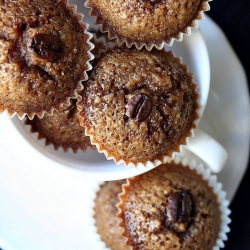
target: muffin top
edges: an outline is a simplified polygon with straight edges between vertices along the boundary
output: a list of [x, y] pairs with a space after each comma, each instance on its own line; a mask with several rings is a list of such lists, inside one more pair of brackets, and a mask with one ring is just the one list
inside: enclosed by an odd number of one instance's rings
[[16, 1], [7, 0], [1, 1], [0, 12], [1, 19], [0, 22], [0, 112], [7, 110], [10, 115], [17, 113], [18, 117], [23, 117], [26, 113], [31, 119], [36, 113], [39, 117], [43, 116], [44, 111], [50, 113], [54, 108], [58, 108], [64, 104], [69, 104], [69, 98], [76, 96], [76, 89], [83, 89], [80, 80], [86, 80], [86, 75], [85, 71], [89, 69], [88, 60], [92, 59], [88, 52], [91, 48], [88, 42], [89, 36], [86, 32], [86, 25], [80, 22], [82, 16], [76, 13], [76, 8], [67, 5], [67, 1], [52, 0]]
[[97, 23], [103, 24], [103, 31], [109, 31], [114, 36], [122, 40], [126, 40], [130, 43], [136, 42], [141, 45], [145, 44], [150, 46], [152, 44], [160, 45], [164, 41], [167, 43], [171, 42], [171, 38], [179, 38], [179, 32], [186, 33], [187, 26], [194, 26], [193, 21], [196, 19], [201, 19], [200, 11], [205, 10], [207, 6], [203, 4], [208, 0], [184, 0], [180, 1], [172, 0], [88, 0], [86, 5], [92, 8], [91, 13], [92, 15], [97, 17]]
[[95, 201], [94, 212], [95, 224], [97, 228], [97, 232], [101, 235], [101, 239], [106, 243], [107, 247], [113, 249], [126, 250], [131, 249], [125, 244], [126, 242], [125, 238], [121, 236], [122, 234], [122, 229], [118, 227], [121, 219], [116, 216], [118, 212], [116, 205], [119, 201], [118, 194], [122, 192], [122, 184], [126, 183], [126, 180], [119, 180], [115, 181], [111, 181], [107, 182], [100, 186], [100, 190], [97, 193]]
[[100, 58], [95, 61], [89, 79], [84, 85], [84, 90], [81, 94], [81, 99], [78, 103], [79, 113], [79, 119], [82, 126], [86, 127], [86, 134], [91, 136], [92, 143], [97, 144], [100, 150], [106, 151], [108, 156], [114, 157], [117, 161], [122, 160], [126, 163], [131, 162], [135, 164], [140, 162], [145, 163], [148, 161], [163, 160], [165, 156], [172, 156], [172, 152], [179, 151], [179, 146], [186, 143], [186, 137], [191, 135], [191, 129], [195, 126], [194, 121], [198, 116], [196, 110], [198, 106], [196, 102], [198, 96], [195, 90], [197, 85], [192, 82], [192, 75], [187, 72], [187, 68], [180, 63], [180, 59], [174, 57], [172, 52], [161, 51], [154, 49], [150, 52], [145, 49], [139, 51], [133, 48], [129, 49], [124, 47], [116, 47], [102, 54]]
[[84, 128], [80, 124], [77, 115], [77, 110], [76, 105], [74, 100], [70, 106], [65, 106], [58, 111], [56, 109], [51, 116], [46, 114], [41, 119], [35, 116], [33, 120], [26, 119], [25, 124], [31, 126], [30, 132], [34, 133], [38, 132], [38, 139], [45, 139], [45, 145], [49, 145], [52, 144], [56, 150], [61, 146], [65, 152], [71, 148], [75, 153], [79, 149], [86, 151], [88, 147], [96, 148], [90, 143], [90, 140], [88, 136], [85, 136]]
[[121, 204], [118, 205], [121, 211], [119, 215], [123, 220], [120, 226], [124, 227], [124, 234], [128, 239], [127, 244], [133, 247], [133, 249], [153, 249], [157, 250], [162, 249], [179, 249], [186, 250], [190, 249], [210, 250], [216, 245], [216, 241], [219, 236], [220, 224], [220, 215], [219, 204], [217, 198], [212, 189], [208, 184], [197, 172], [179, 164], [170, 163], [158, 167], [153, 170], [129, 180], [130, 185], [124, 186], [124, 191], [120, 196]]

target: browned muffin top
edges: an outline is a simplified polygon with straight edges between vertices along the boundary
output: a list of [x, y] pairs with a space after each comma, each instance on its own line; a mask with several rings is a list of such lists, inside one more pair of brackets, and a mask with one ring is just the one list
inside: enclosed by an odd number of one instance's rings
[[145, 49], [139, 51], [135, 49], [119, 48], [114, 48], [103, 54], [94, 65], [94, 69], [90, 74], [90, 79], [84, 84], [84, 92], [81, 93], [82, 99], [78, 104], [80, 110], [79, 115], [81, 124], [87, 128], [86, 134], [93, 136], [93, 142], [98, 144], [101, 150], [106, 150], [109, 156], [114, 156], [117, 161], [122, 160], [126, 162], [132, 162], [136, 164], [140, 162], [144, 163], [158, 159], [162, 160], [166, 156], [171, 156], [174, 151], [179, 151], [179, 144], [186, 144], [186, 137], [191, 135], [190, 129], [195, 126], [194, 121], [197, 117], [196, 109], [197, 107], [196, 98], [197, 100], [196, 85], [192, 81], [192, 77], [187, 71], [186, 66], [182, 65], [179, 60], [173, 56], [172, 52], [160, 51], [155, 49], [150, 52]]
[[133, 249], [154, 250], [166, 249], [177, 250], [189, 250], [193, 249], [206, 250], [210, 250], [216, 245], [216, 241], [219, 236], [220, 224], [220, 212], [217, 197], [208, 185], [207, 181], [205, 181], [195, 171], [181, 165], [171, 164], [166, 164], [135, 178], [130, 180], [130, 185], [124, 188], [125, 192], [120, 197], [123, 203], [120, 206], [121, 212], [120, 216], [123, 220], [121, 225], [126, 229], [124, 234], [128, 239], [128, 243]]
[[97, 228], [97, 232], [101, 235], [101, 239], [106, 243], [107, 247], [113, 249], [126, 250], [131, 249], [125, 245], [125, 238], [121, 236], [122, 232], [121, 228], [119, 228], [120, 219], [116, 216], [118, 212], [116, 205], [119, 201], [118, 194], [122, 192], [122, 184], [127, 182], [124, 180], [118, 180], [116, 181], [105, 182], [103, 185], [101, 185], [100, 189], [97, 194], [95, 201], [94, 214], [95, 220], [95, 224]]
[[170, 42], [171, 38], [178, 37], [179, 32], [185, 32], [187, 27], [191, 25], [192, 27], [192, 20], [201, 18], [199, 11], [207, 9], [202, 4], [208, 0], [184, 0], [180, 1], [172, 0], [89, 0], [86, 5], [92, 8], [92, 15], [97, 16], [97, 23], [103, 24], [103, 30], [109, 30], [113, 36], [116, 36], [123, 40], [131, 42], [136, 42], [141, 45], [160, 44], [164, 41], [168, 43]]
[[86, 30], [86, 25], [80, 22], [80, 16], [75, 14], [75, 9], [67, 7], [67, 1], [51, 0], [16, 1], [6, 0], [0, 2], [0, 108], [0, 112], [7, 109], [10, 114], [16, 113], [21, 117], [26, 113], [31, 119], [34, 114], [43, 115], [43, 110], [50, 113], [54, 108], [58, 108], [63, 104], [69, 103], [69, 97], [75, 97], [75, 91], [83, 86], [78, 81], [87, 79], [84, 72], [89, 68], [87, 62], [90, 58], [88, 52], [91, 46], [87, 44], [88, 36], [84, 31]]
[[38, 139], [45, 139], [45, 145], [53, 144], [53, 145], [56, 150], [61, 146], [65, 152], [71, 148], [75, 153], [79, 149], [86, 151], [88, 147], [96, 148], [92, 145], [91, 145], [89, 137], [85, 135], [84, 128], [80, 124], [77, 115], [77, 109], [74, 100], [71, 106], [64, 107], [59, 111], [55, 110], [52, 116], [45, 114], [43, 118], [41, 119], [35, 116], [33, 120], [26, 119], [25, 124], [31, 126], [31, 132], [33, 133], [38, 132]]

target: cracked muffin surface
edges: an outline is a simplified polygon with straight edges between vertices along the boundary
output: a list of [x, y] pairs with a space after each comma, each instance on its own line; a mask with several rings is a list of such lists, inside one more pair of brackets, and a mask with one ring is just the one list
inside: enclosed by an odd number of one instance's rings
[[154, 49], [150, 52], [145, 49], [139, 51], [133, 48], [129, 49], [124, 47], [116, 47], [102, 54], [100, 58], [94, 63], [89, 79], [84, 85], [84, 90], [81, 94], [81, 99], [78, 104], [79, 112], [79, 119], [81, 123], [86, 129], [86, 134], [92, 136], [92, 143], [96, 144], [99, 149], [107, 152], [107, 156], [115, 157], [116, 161], [122, 160], [127, 163], [131, 162], [136, 164], [140, 162], [145, 163], [148, 161], [161, 160], [166, 156], [172, 156], [172, 152], [179, 151], [179, 146], [186, 143], [186, 138], [191, 135], [191, 129], [195, 127], [195, 121], [198, 116], [196, 111], [198, 107], [197, 101], [198, 95], [196, 91], [197, 85], [192, 81], [193, 77], [187, 71], [186, 66], [182, 65], [179, 59], [174, 57], [172, 52], [161, 51]]
[[91, 57], [88, 52], [91, 48], [88, 42], [89, 36], [85, 31], [87, 26], [80, 21], [82, 17], [77, 13], [75, 8], [67, 4], [67, 1], [51, 0], [33, 0], [35, 1], [24, 0], [20, 1], [0, 0], [0, 108], [0, 112], [7, 110], [10, 115], [17, 114], [20, 118], [26, 114], [32, 119], [36, 113], [41, 118], [45, 112], [51, 113], [54, 108], [60, 108], [62, 105], [69, 104], [69, 99], [76, 97], [76, 91], [82, 89], [81, 80], [86, 80], [86, 75], [85, 71], [89, 69], [88, 61]]

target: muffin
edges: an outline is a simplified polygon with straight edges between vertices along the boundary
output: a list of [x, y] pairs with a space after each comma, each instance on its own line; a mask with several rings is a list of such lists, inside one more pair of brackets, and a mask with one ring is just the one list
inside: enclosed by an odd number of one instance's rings
[[90, 15], [96, 17], [95, 24], [101, 24], [101, 32], [109, 32], [109, 39], [116, 38], [119, 44], [126, 42], [128, 47], [131, 47], [134, 43], [139, 50], [144, 44], [149, 51], [154, 46], [161, 50], [165, 42], [170, 47], [175, 39], [181, 41], [183, 37], [183, 34], [191, 34], [190, 28], [198, 28], [198, 20], [205, 18], [203, 12], [209, 10], [208, 0], [184, 0], [180, 1], [172, 0], [122, 0], [87, 0], [85, 4], [86, 7], [91, 8]]
[[27, 119], [25, 120], [25, 124], [30, 126], [30, 133], [37, 133], [37, 140], [45, 139], [45, 145], [47, 146], [52, 144], [55, 150], [62, 147], [65, 153], [71, 148], [75, 154], [80, 148], [82, 151], [86, 151], [89, 147], [94, 149], [95, 147], [91, 144], [88, 136], [85, 136], [84, 128], [80, 124], [77, 115], [76, 100], [71, 100], [72, 104], [69, 106], [65, 106], [59, 110], [55, 110], [52, 115], [45, 114], [43, 118], [39, 119], [36, 115], [33, 120]]
[[[117, 216], [123, 220], [120, 225], [123, 229], [123, 237], [127, 237], [127, 245], [131, 247], [130, 249], [142, 249], [146, 250], [151, 249], [157, 250], [162, 249], [180, 249], [184, 250], [193, 249], [205, 250], [218, 249], [224, 245], [222, 241], [226, 239], [226, 234], [229, 230], [228, 224], [230, 220], [227, 215], [231, 212], [227, 207], [229, 202], [225, 200], [225, 192], [220, 190], [222, 185], [216, 182], [216, 176], [212, 177], [203, 167], [202, 172], [198, 173], [197, 170], [184, 167], [182, 163], [169, 163], [160, 166], [142, 175], [128, 180], [127, 184], [123, 186], [123, 193], [119, 194], [120, 202], [118, 205], [119, 212]], [[119, 246], [113, 249], [119, 249]]]
[[102, 241], [105, 242], [106, 246], [112, 249], [126, 250], [130, 249], [126, 244], [126, 239], [121, 236], [123, 230], [119, 227], [120, 219], [116, 216], [118, 212], [116, 205], [119, 201], [118, 194], [122, 192], [122, 188], [121, 185], [126, 183], [126, 180], [118, 180], [116, 181], [112, 181], [106, 182], [100, 186], [100, 188], [96, 195], [94, 203], [94, 213], [95, 225], [97, 229], [97, 233], [101, 236]]
[[192, 136], [192, 129], [196, 127], [196, 121], [198, 117], [197, 110], [198, 106], [197, 101], [198, 95], [196, 91], [197, 86], [193, 81], [193, 76], [187, 71], [187, 67], [181, 63], [179, 58], [175, 58], [172, 52], [154, 49], [148, 52], [146, 49], [138, 50], [134, 48], [127, 48], [123, 46], [109, 49], [93, 62], [93, 69], [90, 73], [89, 80], [84, 83], [84, 91], [80, 93], [77, 104], [79, 111], [78, 115], [81, 125], [86, 128], [85, 133], [91, 137], [91, 143], [97, 146], [98, 150], [104, 153], [108, 159], [114, 159], [116, 163], [124, 162], [127, 165], [131, 163], [136, 166], [141, 163], [146, 165], [149, 162], [156, 164], [172, 157], [175, 152], [180, 152], [180, 145], [186, 144], [186, 138]]
[[81, 21], [83, 15], [76, 12], [76, 5], [68, 5], [68, 1], [64, 0], [50, 0], [16, 1], [7, 0], [1, 2], [0, 11], [1, 20], [0, 21], [0, 112], [6, 110], [11, 116], [17, 114], [21, 119], [26, 115], [31, 119], [36, 115], [41, 118], [45, 112], [51, 114], [54, 109], [59, 109], [64, 105], [70, 105], [70, 98], [76, 98], [76, 92], [82, 89], [81, 81], [87, 79], [86, 71], [90, 69], [89, 60], [93, 57], [90, 52], [93, 46], [89, 41], [91, 35], [86, 30], [88, 25]]

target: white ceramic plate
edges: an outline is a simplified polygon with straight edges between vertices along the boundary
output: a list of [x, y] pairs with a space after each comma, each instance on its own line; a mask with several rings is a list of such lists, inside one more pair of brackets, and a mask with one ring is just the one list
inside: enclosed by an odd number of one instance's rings
[[[0, 246], [5, 250], [58, 250], [101, 249], [101, 244], [96, 239], [93, 233], [87, 226], [91, 221], [91, 208], [94, 193], [98, 185], [99, 181], [84, 180], [82, 175], [77, 170], [72, 173], [72, 169], [65, 166], [59, 166], [65, 170], [60, 170], [58, 164], [51, 164], [43, 154], [37, 151], [27, 140], [23, 138], [10, 120], [6, 115], [0, 115], [0, 233]], [[248, 159], [250, 130], [250, 106], [246, 78], [239, 62], [224, 36], [216, 24], [207, 17], [200, 25], [205, 38], [209, 53], [211, 65], [211, 90], [205, 112], [200, 124], [201, 128], [219, 141], [228, 151], [229, 159], [225, 168], [218, 176], [228, 194], [228, 199], [231, 200], [244, 174]], [[195, 157], [190, 153], [188, 157]], [[200, 44], [199, 40], [193, 42]]]

